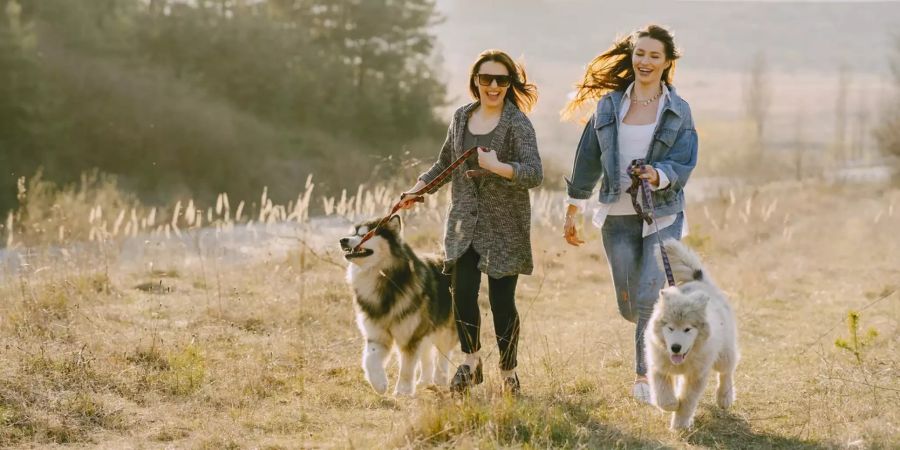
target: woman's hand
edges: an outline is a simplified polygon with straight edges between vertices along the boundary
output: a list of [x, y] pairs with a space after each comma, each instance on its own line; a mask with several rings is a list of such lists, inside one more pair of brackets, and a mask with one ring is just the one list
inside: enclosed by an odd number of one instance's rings
[[651, 165], [645, 165], [640, 167], [639, 177], [643, 179], [647, 179], [653, 187], [658, 187], [660, 182], [660, 178], [658, 173], [656, 169]]
[[481, 168], [489, 170], [493, 172], [495, 168], [500, 162], [495, 151], [490, 149], [484, 148], [479, 148], [477, 155], [478, 163]]
[[420, 191], [427, 184], [420, 180], [417, 180], [417, 183], [411, 188], [407, 191], [401, 194], [401, 209], [411, 209], [416, 203], [418, 198], [423, 197], [420, 195], [414, 195], [410, 193]]
[[513, 178], [514, 172], [513, 167], [506, 163], [499, 161], [496, 151], [486, 148], [480, 147], [477, 153], [478, 163], [480, 167], [509, 180]]
[[568, 243], [573, 246], [579, 246], [585, 242], [579, 238], [575, 221], [575, 217], [578, 209], [573, 205], [569, 205], [566, 212], [564, 227], [564, 237], [567, 242]]

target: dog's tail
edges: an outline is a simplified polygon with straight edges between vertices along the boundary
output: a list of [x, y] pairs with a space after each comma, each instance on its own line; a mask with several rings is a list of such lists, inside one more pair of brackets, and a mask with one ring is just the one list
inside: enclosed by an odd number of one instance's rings
[[[676, 282], [681, 283], [689, 281], [706, 281], [711, 282], [698, 256], [689, 248], [683, 243], [674, 239], [669, 239], [663, 242]], [[657, 248], [657, 260], [662, 269], [662, 259], [659, 251]]]

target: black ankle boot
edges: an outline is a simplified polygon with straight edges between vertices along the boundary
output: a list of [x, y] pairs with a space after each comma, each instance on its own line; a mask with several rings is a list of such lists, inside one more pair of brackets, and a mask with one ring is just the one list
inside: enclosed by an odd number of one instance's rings
[[517, 374], [515, 374], [511, 377], [508, 377], [503, 380], [502, 389], [503, 394], [509, 394], [513, 396], [520, 396], [521, 391], [520, 383]]
[[463, 364], [458, 367], [450, 385], [450, 389], [452, 392], [461, 393], [466, 392], [470, 387], [483, 383], [483, 372], [480, 360], [475, 368], [474, 373], [469, 365]]

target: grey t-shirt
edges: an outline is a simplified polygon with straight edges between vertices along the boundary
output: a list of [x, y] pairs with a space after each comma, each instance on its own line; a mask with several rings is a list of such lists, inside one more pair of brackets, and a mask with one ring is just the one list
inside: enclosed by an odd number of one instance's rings
[[[492, 142], [496, 128], [485, 134], [476, 135], [472, 133], [466, 125], [463, 141], [463, 149], [467, 150], [475, 146], [479, 146], [487, 148]], [[480, 168], [477, 162], [477, 158], [472, 157], [466, 161], [466, 167], [471, 170], [479, 170]]]

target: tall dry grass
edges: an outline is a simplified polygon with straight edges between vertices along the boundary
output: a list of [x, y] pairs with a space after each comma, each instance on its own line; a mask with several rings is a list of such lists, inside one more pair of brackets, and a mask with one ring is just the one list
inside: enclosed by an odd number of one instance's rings
[[[5, 364], [0, 367], [0, 446], [9, 447], [77, 446], [211, 448], [405, 447], [480, 448], [893, 448], [899, 444], [900, 388], [898, 275], [900, 243], [896, 236], [900, 190], [890, 187], [828, 185], [820, 179], [733, 186], [689, 205], [689, 243], [700, 252], [720, 285], [730, 294], [738, 315], [743, 356], [738, 372], [738, 401], [733, 411], [718, 411], [708, 396], [702, 403], [694, 431], [679, 436], [667, 432], [665, 416], [630, 399], [633, 327], [617, 316], [598, 231], [584, 222], [587, 245], [577, 250], [564, 244], [559, 234], [563, 194], [542, 189], [533, 192], [535, 275], [522, 278], [517, 296], [522, 328], [519, 374], [526, 394], [517, 401], [499, 396], [498, 361], [489, 318], [484, 317], [487, 383], [466, 400], [452, 399], [445, 390], [421, 390], [414, 400], [378, 396], [365, 384], [359, 364], [361, 346], [336, 239], [349, 221], [385, 214], [400, 191], [387, 186], [362, 187], [331, 198], [317, 196], [311, 178], [294, 201], [278, 206], [263, 189], [258, 203], [232, 205], [225, 193], [209, 206], [185, 198], [164, 209], [135, 204], [110, 183], [87, 183], [85, 188], [26, 187], [26, 213], [14, 215], [12, 240], [0, 272], [0, 348], [5, 349]], [[404, 215], [405, 237], [419, 251], [438, 251], [449, 193], [445, 190]], [[833, 344], [849, 335], [845, 319], [850, 310], [859, 312], [860, 328], [879, 332], [856, 356]], [[326, 217], [310, 214], [312, 204], [321, 204]], [[255, 237], [241, 242], [232, 237], [245, 231]], [[391, 380], [396, 380], [396, 364], [390, 363]]]

